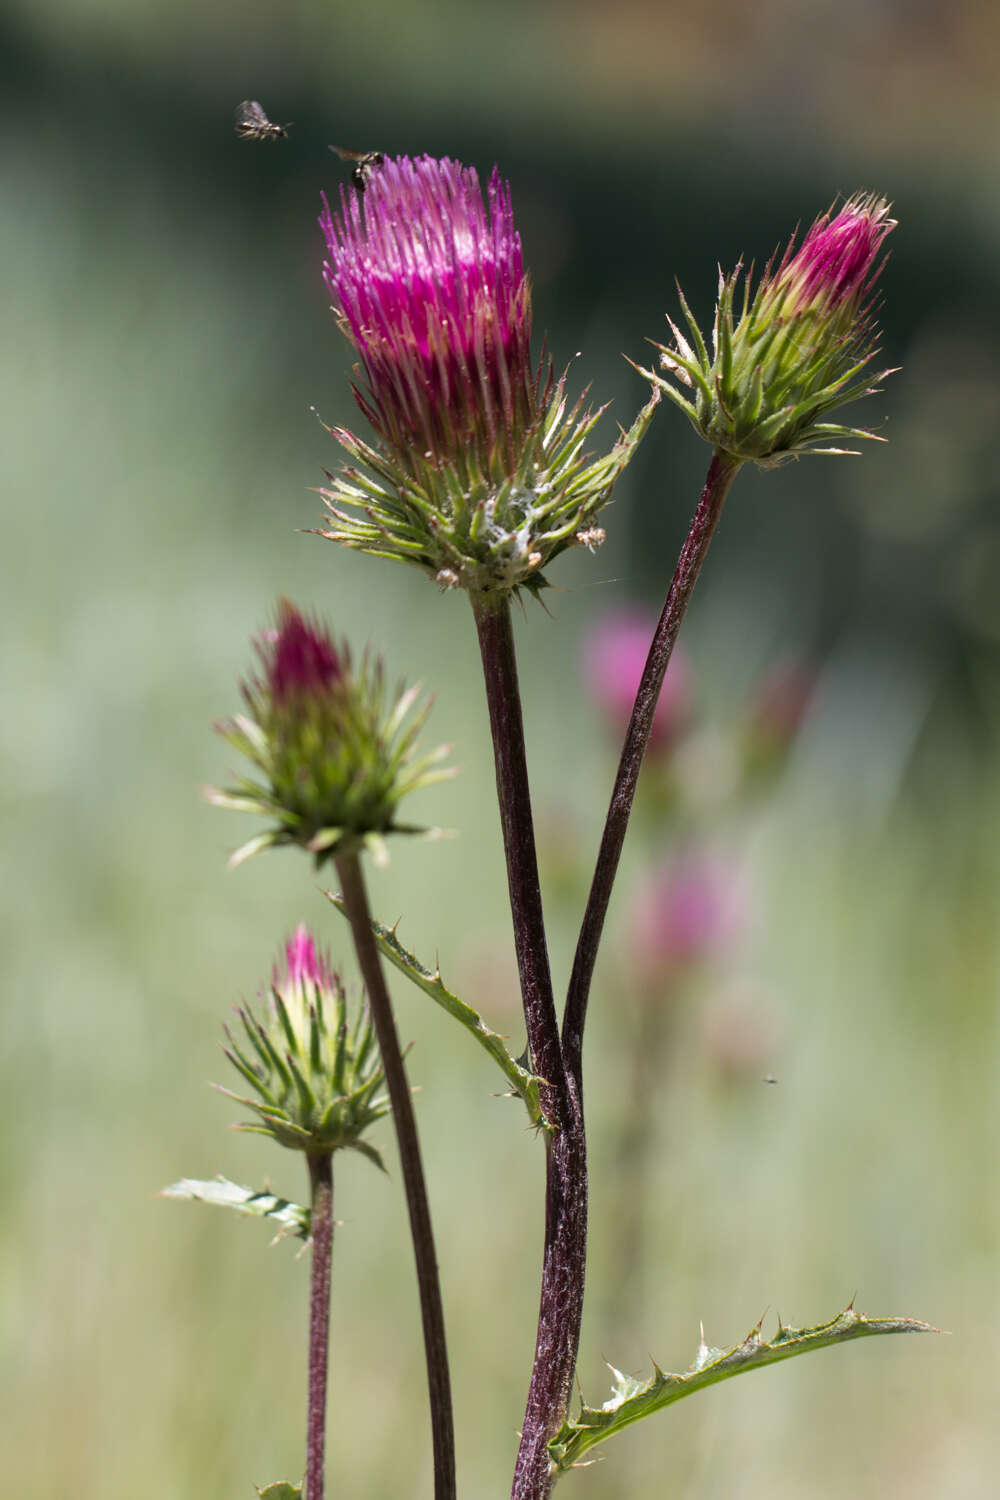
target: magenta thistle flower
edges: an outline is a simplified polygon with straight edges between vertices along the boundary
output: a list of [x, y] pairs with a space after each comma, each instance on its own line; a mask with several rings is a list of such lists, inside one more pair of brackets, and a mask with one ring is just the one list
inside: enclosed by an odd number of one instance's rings
[[331, 518], [320, 534], [367, 552], [414, 563], [442, 584], [482, 591], [541, 587], [543, 566], [572, 544], [595, 546], [602, 533], [590, 524], [649, 423], [653, 402], [607, 457], [591, 461], [582, 448], [600, 413], [567, 406], [564, 380], [555, 381], [549, 362], [532, 362], [530, 289], [514, 224], [509, 187], [494, 169], [484, 201], [476, 172], [450, 159], [387, 159], [371, 175], [363, 195], [342, 188], [339, 210], [325, 204], [320, 220], [329, 256], [323, 272], [342, 329], [358, 353], [354, 396], [377, 436], [375, 447], [343, 429], [331, 429], [354, 461], [322, 491]]
[[[622, 735], [627, 728], [653, 636], [655, 622], [638, 611], [622, 611], [607, 616], [598, 622], [587, 642], [584, 664], [585, 679], [591, 695], [612, 727]], [[650, 737], [650, 748], [663, 752], [673, 745], [689, 717], [692, 693], [691, 672], [682, 648], [676, 648], [672, 656], [656, 706]]]
[[227, 1026], [225, 1054], [257, 1097], [245, 1097], [221, 1090], [254, 1112], [257, 1118], [236, 1128], [270, 1136], [284, 1146], [317, 1154], [348, 1147], [361, 1151], [381, 1167], [379, 1152], [360, 1137], [369, 1126], [389, 1112], [377, 1046], [367, 1009], [359, 1005], [352, 1021], [342, 983], [306, 926], [300, 924], [274, 968], [269, 1000], [262, 1016], [246, 1005], [236, 1011], [241, 1030], [239, 1037]]
[[750, 275], [744, 281], [741, 311], [734, 313], [734, 300], [741, 267], [720, 280], [711, 354], [682, 294], [679, 299], [691, 332], [690, 344], [671, 319], [673, 344], [659, 347], [663, 374], [643, 372], [687, 414], [698, 432], [719, 452], [739, 462], [750, 460], [765, 468], [804, 452], [840, 453], [849, 450], [827, 446], [833, 439], [873, 438], [873, 433], [822, 420], [829, 411], [877, 391], [889, 369], [872, 376], [862, 373], [876, 353], [877, 331], [873, 293], [884, 263], [879, 259], [884, 240], [895, 226], [885, 199], [858, 193], [839, 212], [820, 215], [796, 250], [793, 238], [777, 265], [770, 263], [753, 295]]
[[498, 448], [497, 457], [509, 472], [515, 470], [524, 432], [537, 420], [541, 370], [531, 364], [531, 293], [523, 267], [520, 237], [514, 227], [509, 187], [494, 169], [485, 205], [475, 172], [450, 160], [388, 160], [372, 178], [365, 195], [345, 191], [336, 216], [327, 203], [320, 220], [331, 259], [324, 266], [324, 278], [347, 334], [360, 356], [366, 388], [355, 388], [362, 410], [386, 445], [406, 457], [415, 449], [448, 461], [459, 461], [471, 441], [484, 453]]
[[383, 861], [385, 833], [424, 831], [397, 821], [398, 804], [409, 792], [454, 774], [439, 766], [447, 746], [419, 755], [417, 739], [431, 705], [419, 702], [417, 687], [388, 696], [381, 661], [367, 653], [355, 669], [346, 643], [335, 643], [328, 629], [284, 599], [278, 605], [276, 626], [264, 632], [255, 642], [261, 670], [241, 684], [247, 712], [217, 726], [224, 737], [250, 759], [261, 775], [259, 782], [242, 777], [231, 790], [207, 789], [208, 799], [217, 805], [261, 813], [272, 826], [238, 850], [230, 862], [235, 864], [268, 846], [297, 843], [315, 855], [318, 864], [351, 845], [366, 844]]

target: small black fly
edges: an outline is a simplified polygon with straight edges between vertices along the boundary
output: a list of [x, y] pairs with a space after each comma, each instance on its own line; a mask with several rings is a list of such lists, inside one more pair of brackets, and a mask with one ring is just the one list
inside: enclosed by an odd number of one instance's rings
[[292, 121], [285, 125], [279, 125], [271, 122], [260, 103], [254, 100], [245, 100], [238, 105], [235, 112], [235, 132], [241, 140], [274, 141], [287, 138], [288, 128]]
[[384, 154], [379, 151], [361, 151], [330, 145], [329, 149], [344, 161], [349, 161], [354, 163], [351, 174], [352, 182], [359, 193], [363, 193], [376, 169], [383, 164]]

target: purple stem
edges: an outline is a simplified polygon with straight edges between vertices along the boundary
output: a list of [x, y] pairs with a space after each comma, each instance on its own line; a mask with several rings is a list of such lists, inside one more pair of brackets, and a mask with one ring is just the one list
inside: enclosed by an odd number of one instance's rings
[[506, 596], [472, 595], [472, 602], [479, 638], [495, 759], [497, 788], [523, 1005], [533, 1071], [546, 1081], [541, 1088], [542, 1110], [553, 1131], [547, 1136], [545, 1232], [536, 1349], [512, 1491], [512, 1500], [543, 1500], [552, 1490], [547, 1446], [566, 1416], [577, 1359], [584, 1297], [588, 1190], [584, 1124], [579, 1092], [564, 1066], [549, 968], [533, 830], [521, 708], [509, 601]]
[[542, 1111], [553, 1128], [558, 1128], [566, 1081], [548, 957], [535, 845], [516, 659], [508, 595], [504, 594], [470, 595], [478, 632], [494, 753], [498, 799], [505, 853], [518, 969], [532, 1068], [546, 1082], [541, 1091]]
[[563, 1022], [562, 1041], [566, 1066], [582, 1094], [582, 1043], [589, 993], [601, 936], [629, 820], [639, 774], [660, 691], [678, 633], [731, 484], [741, 462], [716, 451], [711, 461], [702, 492], [683, 546], [647, 658], [624, 743], [574, 959]]
[[306, 1466], [304, 1484], [304, 1500], [324, 1500], [324, 1466], [333, 1219], [332, 1152], [326, 1151], [308, 1156], [311, 1190], [310, 1238], [311, 1243], [310, 1304], [308, 1368]]
[[349, 922], [381, 1053], [397, 1138], [415, 1258], [423, 1328], [430, 1405], [434, 1463], [434, 1500], [456, 1500], [454, 1433], [449, 1368], [437, 1261], [415, 1118], [390, 999], [374, 937], [365, 884], [357, 853], [337, 854], [335, 861], [341, 885], [345, 913]]
[[563, 1126], [547, 1144], [545, 1236], [535, 1355], [511, 1494], [512, 1500], [543, 1500], [550, 1495], [553, 1481], [548, 1446], [562, 1424], [568, 1410], [578, 1356], [585, 1287], [588, 1207], [588, 1182], [584, 1119], [577, 1089], [570, 1078]]

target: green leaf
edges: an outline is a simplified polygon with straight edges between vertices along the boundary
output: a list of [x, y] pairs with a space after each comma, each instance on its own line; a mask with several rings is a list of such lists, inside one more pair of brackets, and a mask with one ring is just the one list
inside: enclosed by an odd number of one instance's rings
[[257, 1488], [257, 1493], [261, 1500], [302, 1500], [302, 1488], [286, 1482], [275, 1482], [267, 1486], [262, 1490]]
[[183, 1179], [162, 1190], [159, 1196], [198, 1201], [231, 1208], [245, 1215], [271, 1219], [279, 1225], [281, 1234], [308, 1240], [310, 1229], [310, 1214], [307, 1208], [267, 1192], [259, 1192], [236, 1184], [220, 1176], [210, 1181]]
[[[451, 1016], [460, 1022], [499, 1065], [514, 1095], [523, 1099], [532, 1125], [548, 1128], [541, 1111], [539, 1093], [540, 1080], [511, 1056], [501, 1036], [486, 1025], [479, 1014], [445, 987], [438, 968], [433, 972], [427, 969], [399, 943], [394, 931], [373, 920], [372, 928], [380, 953]], [[326, 895], [335, 908], [346, 916], [341, 895], [327, 890]]]
[[801, 1330], [780, 1324], [772, 1341], [761, 1340], [759, 1323], [742, 1343], [724, 1351], [708, 1347], [703, 1337], [694, 1361], [685, 1373], [664, 1373], [654, 1364], [654, 1376], [644, 1383], [611, 1367], [614, 1383], [612, 1395], [599, 1409], [582, 1404], [578, 1417], [566, 1421], [549, 1446], [552, 1475], [557, 1476], [575, 1465], [591, 1448], [635, 1422], [695, 1392], [736, 1375], [827, 1346], [874, 1335], [914, 1332], [940, 1332], [928, 1324], [913, 1319], [872, 1319], [856, 1312], [853, 1303], [829, 1322]]

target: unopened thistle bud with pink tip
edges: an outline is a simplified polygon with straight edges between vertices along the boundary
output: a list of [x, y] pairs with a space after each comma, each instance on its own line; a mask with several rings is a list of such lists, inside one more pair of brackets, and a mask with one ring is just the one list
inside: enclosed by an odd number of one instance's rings
[[859, 193], [815, 221], [797, 250], [792, 239], [779, 262], [769, 264], [755, 292], [751, 291], [751, 275], [744, 278], [740, 307], [734, 309], [741, 267], [721, 278], [710, 351], [682, 293], [680, 302], [690, 329], [690, 342], [672, 322], [673, 344], [659, 347], [662, 374], [646, 371], [647, 377], [686, 413], [700, 435], [718, 451], [739, 463], [750, 459], [765, 468], [804, 452], [840, 453], [848, 450], [830, 445], [844, 439], [872, 438], [872, 433], [823, 420], [830, 411], [876, 391], [889, 369], [874, 375], [863, 373], [877, 351], [874, 288], [882, 269], [881, 246], [895, 225], [885, 199]]
[[543, 568], [572, 544], [593, 547], [602, 533], [592, 523], [650, 421], [652, 402], [607, 456], [593, 459], [583, 447], [600, 414], [567, 402], [564, 379], [555, 380], [549, 362], [533, 363], [531, 351], [531, 299], [508, 186], [494, 169], [485, 204], [475, 170], [447, 158], [385, 159], [360, 193], [342, 188], [339, 210], [325, 205], [320, 221], [329, 253], [323, 272], [340, 326], [358, 353], [354, 394], [377, 439], [373, 445], [343, 429], [330, 429], [354, 461], [321, 491], [330, 516], [320, 534], [362, 551], [413, 563], [445, 586], [484, 592], [543, 588]]
[[367, 844], [381, 858], [384, 834], [424, 831], [397, 821], [398, 804], [411, 791], [454, 774], [441, 766], [447, 746], [420, 756], [416, 741], [431, 704], [419, 701], [418, 687], [388, 695], [381, 661], [367, 652], [355, 668], [347, 643], [335, 642], [328, 629], [284, 599], [278, 606], [276, 624], [256, 640], [260, 669], [241, 684], [246, 712], [217, 726], [226, 739], [252, 761], [261, 779], [240, 778], [231, 789], [207, 788], [208, 799], [217, 805], [259, 813], [269, 820], [271, 826], [239, 849], [230, 862], [237, 863], [266, 847], [297, 843], [315, 855], [317, 866], [334, 854]]
[[360, 1151], [381, 1167], [379, 1152], [361, 1137], [370, 1126], [389, 1112], [378, 1049], [367, 1010], [360, 1004], [352, 1021], [341, 981], [305, 926], [300, 924], [273, 970], [271, 990], [263, 1015], [246, 1006], [238, 1009], [239, 1037], [226, 1027], [225, 1055], [254, 1091], [255, 1097], [244, 1097], [226, 1089], [219, 1090], [252, 1110], [257, 1118], [236, 1128], [270, 1136], [284, 1146], [317, 1155], [348, 1147]]

